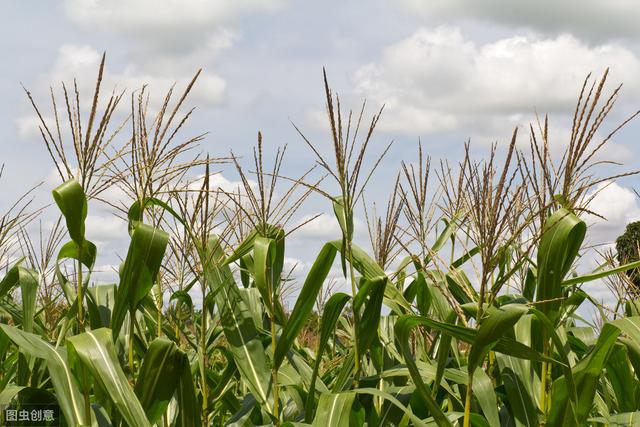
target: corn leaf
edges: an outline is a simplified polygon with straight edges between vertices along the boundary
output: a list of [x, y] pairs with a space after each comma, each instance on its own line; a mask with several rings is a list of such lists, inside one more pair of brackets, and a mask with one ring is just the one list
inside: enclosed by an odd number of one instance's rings
[[431, 392], [425, 383], [413, 357], [410, 342], [411, 331], [418, 325], [428, 326], [423, 323], [424, 318], [416, 316], [400, 316], [396, 322], [395, 331], [404, 359], [412, 379], [420, 396], [424, 401], [431, 415], [439, 426], [451, 426], [451, 423], [445, 415], [431, 394]]
[[22, 351], [33, 357], [39, 358], [45, 361], [59, 404], [66, 421], [70, 425], [92, 425], [96, 420], [86, 420], [84, 412], [83, 397], [80, 392], [74, 376], [70, 369], [66, 352], [62, 349], [56, 349], [36, 335], [22, 331], [17, 328], [0, 323], [0, 328]]
[[304, 325], [308, 321], [308, 317], [312, 310], [319, 292], [323, 285], [334, 261], [336, 253], [335, 247], [329, 244], [325, 244], [321, 250], [313, 264], [306, 278], [295, 305], [279, 339], [276, 347], [274, 363], [276, 367], [280, 366], [287, 352], [291, 347], [295, 339]]
[[325, 393], [321, 395], [315, 417], [313, 423], [313, 427], [324, 427], [328, 426], [337, 427], [349, 427], [351, 409], [356, 395], [354, 392], [344, 392], [342, 393]]
[[620, 329], [607, 322], [602, 330], [597, 342], [588, 355], [575, 365], [572, 370], [575, 387], [579, 390], [575, 414], [573, 418], [569, 391], [567, 385], [566, 377], [562, 377], [555, 380], [552, 387], [552, 403], [547, 420], [547, 426], [563, 426], [584, 425], [592, 409], [598, 381], [601, 375], [613, 348], [620, 333]]
[[126, 259], [122, 268], [111, 318], [111, 325], [114, 338], [118, 336], [128, 310], [132, 316], [138, 305], [151, 289], [158, 273], [162, 259], [165, 252], [169, 237], [167, 233], [163, 231], [145, 224], [139, 224], [133, 232]]
[[[137, 379], [135, 391], [150, 423], [155, 424], [166, 410], [169, 402], [179, 388], [184, 375], [191, 376], [189, 361], [187, 355], [182, 351], [171, 341], [161, 338], [157, 338], [149, 346], [143, 360]], [[195, 393], [191, 396], [187, 396], [187, 387], [183, 387], [180, 391], [180, 403], [187, 403], [186, 407], [178, 407], [179, 412], [178, 416], [183, 425], [196, 425], [200, 422], [199, 407], [196, 403]], [[188, 423], [187, 418], [195, 420]]]
[[511, 330], [515, 324], [529, 309], [526, 305], [518, 304], [509, 304], [498, 308], [492, 307], [487, 313], [488, 317], [482, 320], [476, 336], [472, 343], [471, 349], [468, 358], [468, 365], [469, 375], [473, 375], [476, 369], [480, 364], [488, 352], [497, 344], [501, 337]]
[[314, 411], [313, 405], [315, 398], [315, 385], [323, 355], [328, 343], [329, 339], [334, 332], [335, 326], [340, 315], [346, 303], [350, 300], [350, 296], [344, 293], [337, 292], [330, 297], [325, 306], [320, 325], [320, 338], [312, 375], [309, 390], [305, 407], [306, 417], [307, 421], [311, 421]]
[[558, 320], [560, 304], [559, 300], [563, 292], [562, 282], [569, 271], [578, 253], [586, 232], [586, 224], [573, 213], [562, 207], [552, 214], [545, 223], [537, 254], [537, 290], [536, 299], [539, 303], [538, 308], [554, 323]]
[[208, 243], [208, 253], [212, 261], [206, 264], [205, 278], [213, 294], [220, 314], [220, 321], [227, 339], [237, 367], [248, 387], [257, 401], [266, 406], [271, 407], [268, 403], [270, 399], [270, 374], [267, 366], [264, 349], [252, 312], [236, 284], [228, 264], [218, 262], [225, 259], [218, 236], [211, 236]]
[[76, 180], [72, 179], [67, 181], [52, 191], [53, 197], [57, 205], [65, 218], [67, 229], [72, 240], [81, 246], [85, 239], [85, 221], [87, 214], [88, 206], [86, 196], [82, 187]]
[[68, 348], [76, 354], [102, 388], [109, 392], [109, 398], [127, 423], [131, 426], [141, 427], [150, 426], [148, 419], [142, 406], [121, 367], [111, 338], [112, 332], [106, 328], [101, 328], [67, 338]]

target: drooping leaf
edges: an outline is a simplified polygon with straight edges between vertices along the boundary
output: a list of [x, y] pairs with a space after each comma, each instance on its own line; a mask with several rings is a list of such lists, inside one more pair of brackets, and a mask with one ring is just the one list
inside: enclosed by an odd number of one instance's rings
[[480, 364], [486, 355], [498, 342], [529, 309], [526, 305], [518, 304], [509, 304], [498, 308], [492, 307], [488, 310], [486, 318], [482, 320], [476, 336], [472, 344], [468, 359], [468, 364], [469, 374], [473, 375], [474, 371]]
[[94, 420], [86, 420], [84, 410], [83, 397], [79, 390], [78, 386], [68, 364], [66, 352], [62, 349], [56, 349], [36, 335], [22, 331], [17, 328], [8, 325], [0, 324], [0, 329], [24, 352], [33, 357], [44, 359], [61, 409], [66, 421], [70, 425], [88, 425], [93, 424]]
[[351, 409], [356, 395], [354, 392], [344, 392], [340, 393], [326, 393], [321, 395], [319, 401], [315, 417], [313, 423], [313, 427], [323, 427], [327, 426], [338, 427], [349, 427]]
[[73, 351], [103, 389], [108, 391], [110, 399], [123, 418], [130, 426], [151, 426], [146, 416], [143, 408], [121, 367], [112, 341], [112, 332], [106, 328], [101, 328], [67, 338], [69, 348]]
[[128, 211], [127, 216], [129, 223], [128, 228], [131, 235], [137, 226], [142, 222], [144, 210], [151, 206], [156, 206], [160, 207], [167, 212], [182, 225], [187, 226], [184, 220], [168, 203], [156, 198], [151, 197], [143, 200], [142, 204], [139, 200], [134, 201]]
[[0, 300], [18, 286], [20, 287], [22, 308], [22, 329], [27, 332], [33, 332], [33, 323], [36, 312], [36, 301], [39, 279], [37, 271], [24, 267], [17, 263], [8, 271], [6, 275], [0, 283]]
[[330, 270], [336, 255], [336, 250], [334, 246], [326, 243], [321, 250], [313, 264], [306, 278], [295, 305], [279, 339], [276, 347], [274, 362], [276, 367], [280, 366], [287, 352], [291, 347], [293, 342], [306, 322], [324, 282]]
[[[361, 248], [355, 244], [352, 244], [351, 254], [352, 260], [346, 260], [352, 262], [355, 269], [365, 278], [372, 279], [376, 277], [385, 276], [384, 270]], [[394, 286], [387, 286], [385, 289], [385, 304], [398, 313], [406, 313], [411, 312], [411, 306], [405, 298], [400, 290]], [[332, 245], [342, 254], [345, 250], [342, 245], [342, 240], [328, 242]]]
[[56, 203], [65, 218], [67, 229], [72, 240], [77, 244], [81, 246], [85, 239], [85, 222], [88, 208], [86, 196], [82, 187], [76, 180], [72, 179], [62, 184], [52, 191], [53, 196]]
[[[150, 423], [155, 424], [166, 410], [170, 400], [179, 389], [182, 402], [196, 402], [195, 393], [189, 397], [185, 396], [189, 388], [180, 385], [184, 375], [191, 376], [189, 360], [186, 354], [177, 347], [175, 343], [163, 338], [157, 338], [149, 346], [142, 362], [135, 387], [135, 392], [138, 397]], [[192, 404], [185, 407], [178, 407], [178, 417], [184, 425], [197, 425], [200, 421], [198, 404]], [[187, 418], [196, 420], [187, 423]]]
[[592, 409], [598, 381], [620, 332], [618, 328], [606, 322], [596, 344], [586, 357], [576, 364], [572, 369], [576, 389], [579, 390], [575, 412], [575, 419], [572, 413], [572, 406], [565, 376], [555, 380], [552, 387], [552, 404], [547, 419], [547, 426], [563, 426], [584, 425]]
[[206, 264], [205, 279], [213, 294], [220, 314], [220, 320], [227, 339], [237, 367], [256, 400], [267, 407], [273, 407], [269, 403], [271, 398], [269, 391], [270, 374], [266, 361], [264, 349], [253, 315], [247, 303], [236, 284], [229, 265], [224, 262], [225, 256], [217, 236], [211, 236], [207, 245], [208, 257], [212, 261]]
[[419, 369], [413, 357], [410, 345], [410, 339], [411, 331], [417, 326], [423, 323], [424, 318], [416, 316], [402, 316], [396, 321], [395, 332], [406, 364], [417, 390], [427, 406], [430, 414], [439, 426], [451, 426], [451, 423], [445, 415], [431, 394], [431, 392], [423, 380]]
[[313, 404], [315, 399], [315, 385], [323, 355], [329, 340], [334, 331], [338, 319], [346, 303], [350, 300], [350, 296], [344, 293], [337, 292], [331, 296], [325, 305], [320, 326], [320, 338], [312, 375], [310, 386], [305, 407], [307, 421], [310, 422], [314, 412]]
[[169, 237], [166, 232], [144, 224], [139, 224], [132, 234], [128, 252], [121, 272], [111, 319], [111, 325], [114, 337], [118, 336], [127, 312], [133, 313], [142, 299], [146, 296], [151, 289], [158, 273], [165, 252]]
[[562, 282], [569, 271], [578, 253], [586, 232], [586, 224], [573, 213], [562, 207], [552, 214], [545, 223], [537, 254], [537, 289], [536, 299], [539, 303], [538, 309], [546, 315], [554, 324], [559, 316], [558, 312], [563, 291]]

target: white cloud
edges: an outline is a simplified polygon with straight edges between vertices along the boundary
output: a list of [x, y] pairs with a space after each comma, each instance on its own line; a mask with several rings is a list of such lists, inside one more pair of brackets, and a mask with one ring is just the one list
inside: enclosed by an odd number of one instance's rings
[[296, 278], [300, 281], [304, 281], [303, 275], [305, 274], [309, 267], [303, 260], [293, 257], [284, 257], [283, 273], [288, 275], [291, 271], [291, 275]]
[[[39, 118], [34, 114], [31, 115], [21, 116], [14, 119], [14, 124], [16, 129], [17, 135], [20, 139], [27, 140], [40, 139], [41, 135], [39, 130], [40, 122]], [[44, 118], [47, 123], [53, 123], [55, 119], [52, 117], [48, 116]]]
[[[219, 189], [229, 193], [236, 193], [239, 191], [243, 196], [245, 193], [242, 181], [232, 181], [225, 177], [223, 173], [217, 172], [219, 173], [213, 173], [209, 175], [209, 184], [211, 189]], [[198, 190], [202, 187], [205, 174], [202, 174], [188, 184], [188, 189], [192, 191]], [[254, 180], [247, 179], [251, 188], [256, 188], [257, 184]]]
[[623, 37], [633, 38], [640, 34], [640, 28], [637, 24], [637, 17], [640, 12], [640, 5], [634, 0], [601, 1], [597, 0], [565, 0], [561, 2], [545, 0], [506, 3], [499, 0], [476, 0], [471, 2], [462, 0], [400, 0], [397, 4], [412, 17], [431, 22], [456, 21], [467, 19], [517, 28], [524, 27], [551, 34], [556, 34], [568, 31], [590, 40]]
[[[102, 54], [91, 46], [66, 44], [60, 47], [51, 70], [43, 75], [36, 85], [28, 85], [50, 129], [56, 129], [48, 93], [51, 84], [57, 97], [63, 140], [70, 141], [64, 115], [64, 102], [59, 84], [63, 81], [67, 86], [67, 90], [73, 91], [73, 79], [76, 78], [80, 95], [81, 108], [85, 112], [90, 106], [95, 87], [95, 83]], [[175, 103], [195, 74], [198, 67], [183, 66], [179, 67], [160, 64], [154, 67], [152, 62], [145, 64], [144, 70], [132, 61], [117, 69], [110, 66], [107, 58], [101, 89], [102, 109], [113, 90], [116, 92], [127, 91], [120, 105], [119, 114], [114, 115], [112, 131], [121, 123], [129, 109], [129, 94], [140, 89], [143, 85], [147, 85], [146, 93], [150, 96], [148, 110], [150, 116], [155, 115], [170, 88], [175, 85], [171, 105]], [[203, 70], [189, 96], [186, 105], [210, 108], [219, 106], [226, 101], [227, 84], [223, 78], [214, 72]], [[39, 120], [31, 108], [25, 103], [26, 112], [13, 121], [20, 139], [40, 140]]]
[[95, 243], [99, 242], [106, 243], [113, 241], [123, 240], [121, 239], [127, 240], [129, 237], [127, 230], [127, 223], [114, 215], [110, 215], [88, 215], [85, 222], [87, 238]]
[[[152, 101], [158, 104], [173, 84], [177, 83], [179, 88], [184, 86], [191, 80], [197, 69], [189, 68], [180, 72], [174, 69], [169, 70], [165, 67], [154, 68], [154, 73], [142, 70], [134, 63], [129, 63], [118, 72], [114, 72], [107, 63], [103, 80], [103, 92], [108, 92], [114, 88], [133, 90], [139, 89], [143, 84], [147, 84], [152, 94]], [[52, 70], [46, 77], [46, 82], [69, 82], [72, 78], [77, 77], [81, 92], [88, 96], [92, 94], [101, 57], [101, 53], [89, 45], [74, 45], [68, 44], [60, 47]], [[226, 85], [224, 80], [219, 76], [211, 72], [203, 71], [196, 84], [196, 90], [192, 91], [193, 100], [204, 106], [214, 106], [223, 102]]]
[[231, 21], [238, 16], [261, 12], [269, 12], [278, 10], [287, 2], [283, 0], [246, 0], [224, 1], [196, 0], [65, 0], [65, 6], [67, 14], [71, 20], [79, 26], [91, 31], [121, 37], [134, 44], [143, 45], [149, 48], [175, 51], [199, 45], [204, 34]]
[[542, 113], [560, 111], [566, 116], [572, 113], [583, 78], [592, 71], [599, 75], [607, 65], [611, 67], [610, 82], [625, 82], [624, 94], [639, 94], [640, 90], [636, 77], [640, 71], [640, 60], [628, 49], [617, 43], [590, 46], [569, 35], [547, 38], [528, 36], [515, 36], [484, 44], [466, 37], [456, 27], [439, 27], [435, 29], [420, 28], [408, 37], [385, 48], [379, 59], [358, 69], [354, 76], [356, 91], [375, 103], [386, 105], [385, 114], [380, 126], [389, 131], [407, 133], [412, 135], [472, 128], [474, 132], [500, 129], [504, 132], [519, 124], [526, 124], [531, 120], [535, 109]]
[[316, 218], [308, 222], [312, 217], [312, 215], [306, 215], [297, 222], [296, 226], [307, 222], [294, 232], [291, 237], [294, 239], [302, 241], [315, 240], [320, 240], [327, 241], [341, 238], [341, 231], [338, 223], [334, 215], [325, 213], [322, 213]]
[[589, 209], [605, 218], [605, 220], [594, 215], [585, 215], [584, 220], [589, 226], [587, 237], [590, 242], [594, 244], [598, 244], [602, 243], [609, 244], [613, 243], [618, 236], [623, 233], [626, 226], [629, 222], [635, 221], [640, 219], [640, 207], [638, 198], [633, 191], [614, 182], [599, 184], [594, 190], [596, 195], [589, 204]]

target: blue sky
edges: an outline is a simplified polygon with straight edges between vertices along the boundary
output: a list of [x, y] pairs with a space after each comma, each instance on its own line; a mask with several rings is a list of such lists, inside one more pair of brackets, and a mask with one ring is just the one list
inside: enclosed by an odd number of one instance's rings
[[[319, 144], [329, 148], [323, 108], [322, 67], [326, 67], [331, 83], [348, 105], [356, 108], [365, 97], [372, 113], [383, 104], [387, 105], [374, 141], [374, 152], [393, 139], [394, 145], [373, 182], [367, 198], [376, 202], [388, 190], [401, 160], [414, 160], [418, 138], [433, 158], [459, 159], [465, 141], [471, 138], [474, 155], [482, 156], [492, 142], [505, 143], [514, 127], [526, 125], [534, 119], [534, 111], [550, 114], [553, 148], [561, 150], [582, 78], [590, 71], [599, 76], [607, 66], [611, 68], [609, 88], [624, 82], [623, 93], [605, 129], [611, 129], [622, 119], [640, 107], [640, 28], [635, 20], [640, 13], [640, 5], [630, 0], [607, 1], [521, 2], [442, 0], [423, 2], [415, 0], [331, 1], [322, 2], [238, 0], [234, 1], [68, 0], [56, 2], [3, 1], [2, 21], [5, 35], [0, 41], [0, 86], [3, 97], [0, 107], [0, 155], [6, 171], [0, 183], [8, 201], [39, 181], [47, 180], [38, 200], [44, 204], [55, 179], [21, 83], [46, 105], [49, 85], [77, 76], [81, 88], [91, 89], [101, 53], [107, 51], [107, 70], [104, 88], [135, 89], [148, 82], [152, 94], [159, 98], [173, 81], [183, 86], [199, 67], [204, 70], [189, 103], [198, 107], [189, 128], [189, 134], [209, 133], [199, 149], [214, 155], [249, 155], [259, 129], [264, 133], [266, 148], [289, 144], [284, 168], [290, 176], [299, 174], [313, 164], [313, 158], [291, 125], [292, 121]], [[590, 234], [593, 243], [608, 242], [617, 236], [629, 220], [640, 218], [640, 207], [632, 190], [638, 181], [631, 177], [607, 188], [593, 204], [609, 221], [594, 221]], [[291, 261], [308, 266], [310, 255], [328, 238], [338, 237], [326, 201], [313, 197], [299, 216], [324, 212], [328, 215], [299, 232], [291, 244]], [[115, 265], [126, 241], [126, 227], [99, 205], [90, 207], [89, 236], [103, 244], [100, 265]], [[605, 156], [625, 163], [627, 169], [637, 168], [639, 123], [635, 122], [617, 137]], [[237, 181], [233, 168], [220, 168], [222, 180]]]

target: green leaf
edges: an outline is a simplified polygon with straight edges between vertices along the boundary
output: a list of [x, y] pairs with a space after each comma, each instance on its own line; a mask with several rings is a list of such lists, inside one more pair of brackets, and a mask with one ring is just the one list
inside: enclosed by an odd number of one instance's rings
[[335, 427], [349, 427], [350, 413], [356, 394], [353, 392], [343, 392], [341, 393], [323, 393], [320, 397], [315, 417], [313, 423], [313, 427], [324, 427], [328, 426]]
[[595, 423], [602, 424], [608, 427], [640, 427], [640, 410], [635, 412], [630, 412], [614, 414], [610, 415], [606, 417], [601, 417], [589, 419], [589, 423]]
[[497, 398], [492, 381], [484, 370], [480, 369], [476, 369], [473, 375], [473, 394], [478, 402], [483, 413], [490, 426], [499, 426], [500, 424], [498, 412], [498, 405]]
[[175, 425], [177, 427], [199, 427], [201, 422], [200, 415], [200, 404], [197, 395], [192, 374], [187, 361], [178, 383], [178, 388], [175, 394], [179, 410]]
[[225, 256], [217, 236], [210, 236], [207, 247], [207, 259], [212, 260], [205, 265], [205, 279], [215, 297], [216, 304], [220, 314], [220, 320], [236, 364], [241, 375], [250, 390], [261, 405], [271, 408], [269, 390], [270, 374], [266, 361], [264, 349], [252, 312], [236, 284], [229, 266], [225, 261]]
[[530, 370], [527, 365], [527, 361], [513, 357], [500, 354], [496, 354], [496, 360], [500, 369], [500, 377], [505, 387], [506, 392], [509, 397], [509, 405], [514, 418], [521, 426], [538, 426], [539, 422], [536, 402], [534, 394], [532, 380]]
[[[353, 259], [347, 261], [352, 262], [355, 269], [365, 278], [372, 279], [376, 277], [385, 276], [385, 272], [363, 249], [356, 245], [352, 244], [351, 254]], [[411, 312], [411, 305], [406, 300], [398, 288], [394, 286], [387, 286], [385, 289], [385, 303], [391, 308], [398, 313]], [[341, 240], [335, 240], [328, 243], [335, 247], [342, 254], [344, 250]]]
[[563, 291], [562, 282], [569, 271], [578, 253], [586, 232], [586, 224], [573, 213], [562, 207], [552, 214], [545, 223], [537, 254], [537, 293], [536, 297], [539, 309], [554, 323], [558, 320], [559, 316], [560, 299]]
[[425, 318], [417, 316], [400, 316], [396, 322], [395, 331], [404, 359], [413, 381], [420, 396], [424, 401], [431, 415], [439, 426], [451, 426], [451, 422], [446, 417], [437, 403], [432, 396], [430, 391], [423, 380], [420, 372], [414, 360], [410, 345], [410, 340], [411, 332], [417, 325], [429, 326], [424, 323]]
[[78, 245], [82, 245], [85, 239], [85, 221], [88, 209], [86, 196], [82, 187], [76, 180], [71, 179], [58, 187], [52, 191], [53, 196], [56, 203], [65, 218], [67, 229], [72, 240]]
[[254, 265], [254, 282], [261, 295], [267, 310], [275, 317], [275, 308], [273, 303], [277, 280], [274, 276], [280, 276], [280, 272], [275, 270], [276, 258], [276, 240], [261, 236], [257, 236], [254, 241], [253, 251]]
[[[414, 323], [414, 326], [420, 325], [435, 329], [444, 333], [449, 334], [453, 337], [468, 343], [473, 344], [479, 332], [475, 329], [435, 321], [425, 317], [406, 315], [399, 319], [412, 319], [402, 321]], [[504, 354], [529, 360], [554, 362], [558, 363], [557, 361], [549, 357], [544, 356], [530, 347], [520, 343], [509, 337], [503, 335], [495, 344], [493, 350]]]
[[340, 315], [346, 303], [350, 300], [350, 296], [344, 293], [337, 292], [331, 296], [325, 305], [320, 326], [320, 338], [308, 394], [305, 408], [306, 416], [306, 420], [310, 421], [314, 413], [313, 406], [315, 398], [315, 385], [323, 355], [328, 343], [329, 339], [334, 332], [335, 326]]
[[428, 425], [414, 414], [411, 409], [402, 404], [400, 401], [390, 394], [380, 390], [373, 388], [359, 388], [352, 391], [358, 394], [363, 394], [375, 396], [380, 397], [387, 401], [391, 403], [398, 408], [410, 419], [414, 426], [421, 426], [425, 427]]
[[[440, 337], [440, 340], [438, 344], [437, 355], [437, 367], [435, 379], [434, 378], [433, 394], [435, 397], [440, 387], [442, 378], [443, 378], [449, 355], [451, 349], [452, 335], [443, 333]], [[452, 311], [446, 321], [446, 323], [453, 324], [455, 325], [458, 319], [457, 313]]]
[[610, 382], [613, 389], [617, 404], [617, 412], [633, 412], [637, 407], [635, 396], [637, 392], [638, 383], [634, 376], [629, 359], [628, 349], [624, 344], [616, 343], [608, 360], [606, 366], [606, 375]]
[[236, 248], [232, 254], [224, 260], [225, 261], [220, 264], [224, 265], [228, 265], [238, 260], [248, 254], [252, 251], [255, 239], [258, 235], [257, 230], [253, 229], [242, 242]]
[[429, 264], [431, 260], [433, 255], [440, 251], [445, 245], [454, 235], [457, 228], [456, 221], [458, 216], [454, 216], [453, 221], [446, 218], [441, 218], [445, 225], [445, 227], [436, 239], [424, 261], [423, 260], [425, 268]]
[[166, 232], [144, 224], [139, 224], [132, 234], [128, 252], [120, 276], [120, 283], [117, 289], [115, 301], [112, 314], [111, 323], [114, 338], [118, 336], [127, 312], [133, 315], [138, 305], [151, 289], [158, 273], [166, 248], [169, 236]]
[[22, 309], [22, 329], [27, 332], [33, 332], [33, 323], [35, 316], [36, 300], [39, 281], [39, 274], [35, 270], [23, 267], [18, 262], [8, 271], [6, 275], [0, 283], [0, 299], [12, 291], [16, 286], [20, 286]]
[[158, 206], [170, 214], [181, 224], [185, 227], [187, 226], [183, 218], [165, 202], [156, 198], [145, 198], [141, 204], [139, 200], [134, 201], [130, 207], [127, 215], [129, 223], [128, 226], [129, 232], [132, 233], [138, 225], [142, 222], [144, 210], [151, 206]]
[[0, 324], [0, 329], [19, 347], [21, 351], [26, 353], [33, 357], [39, 358], [45, 361], [59, 404], [66, 421], [70, 425], [91, 425], [93, 420], [89, 421], [85, 419], [83, 399], [69, 366], [66, 353], [63, 349], [56, 349], [36, 335], [22, 331], [14, 327], [8, 325]]
[[469, 375], [473, 375], [477, 367], [479, 366], [486, 355], [498, 342], [501, 337], [511, 330], [517, 321], [529, 310], [528, 306], [520, 304], [509, 304], [498, 308], [492, 307], [488, 310], [486, 318], [482, 320], [476, 336], [472, 344], [468, 357], [468, 365]]
[[358, 336], [358, 348], [362, 355], [369, 349], [374, 341], [378, 339], [378, 328], [380, 321], [380, 315], [384, 294], [388, 283], [388, 279], [385, 275], [370, 279], [363, 279], [364, 283], [356, 296], [354, 300], [354, 310], [359, 310], [359, 304], [355, 301], [360, 297], [364, 298], [365, 295], [368, 299], [365, 303], [365, 308], [360, 320]]
[[283, 360], [287, 352], [291, 347], [294, 341], [307, 321], [318, 295], [335, 259], [336, 251], [335, 247], [329, 244], [325, 244], [318, 255], [311, 268], [306, 278], [295, 305], [279, 339], [276, 347], [274, 361], [275, 366], [279, 367]]
[[97, 252], [96, 245], [86, 239], [80, 244], [72, 240], [63, 245], [58, 253], [57, 260], [58, 263], [65, 259], [73, 259], [79, 261], [90, 270], [94, 267]]
[[69, 348], [76, 353], [80, 360], [87, 368], [97, 382], [101, 385], [102, 389], [109, 391], [109, 398], [127, 423], [131, 426], [150, 426], [142, 406], [120, 366], [111, 337], [111, 331], [105, 327], [97, 330], [90, 331], [71, 337], [67, 338]]
[[[187, 355], [177, 347], [175, 343], [163, 338], [157, 338], [149, 346], [143, 360], [138, 376], [135, 388], [135, 392], [138, 397], [150, 423], [154, 424], [161, 418], [174, 394], [179, 388], [184, 374], [191, 376], [189, 361]], [[180, 412], [178, 416], [186, 422], [186, 418], [194, 418], [195, 422], [185, 424], [197, 425], [200, 421], [198, 404], [178, 408]], [[195, 393], [190, 397], [182, 396], [183, 402], [196, 402]], [[187, 389], [182, 389], [180, 393], [186, 393]]]
[[571, 414], [572, 405], [570, 403], [569, 393], [567, 388], [566, 377], [561, 377], [554, 381], [552, 388], [552, 404], [547, 419], [547, 426], [563, 426], [584, 425], [593, 407], [593, 403], [599, 379], [603, 372], [606, 363], [621, 330], [610, 322], [605, 324], [596, 344], [588, 354], [573, 367], [572, 371], [576, 389], [579, 390], [577, 403], [575, 411], [576, 421]]
[[87, 288], [89, 321], [92, 329], [98, 329], [102, 327], [110, 327], [111, 313], [114, 305], [117, 286], [114, 284], [108, 284], [106, 285], [102, 285], [92, 286]]
[[625, 272], [632, 269], [640, 267], [640, 261], [636, 261], [631, 263], [626, 264], [610, 269], [602, 271], [597, 271], [586, 275], [574, 277], [566, 280], [561, 283], [563, 287], [576, 285], [577, 284], [581, 284], [607, 277], [611, 275], [620, 273]]

